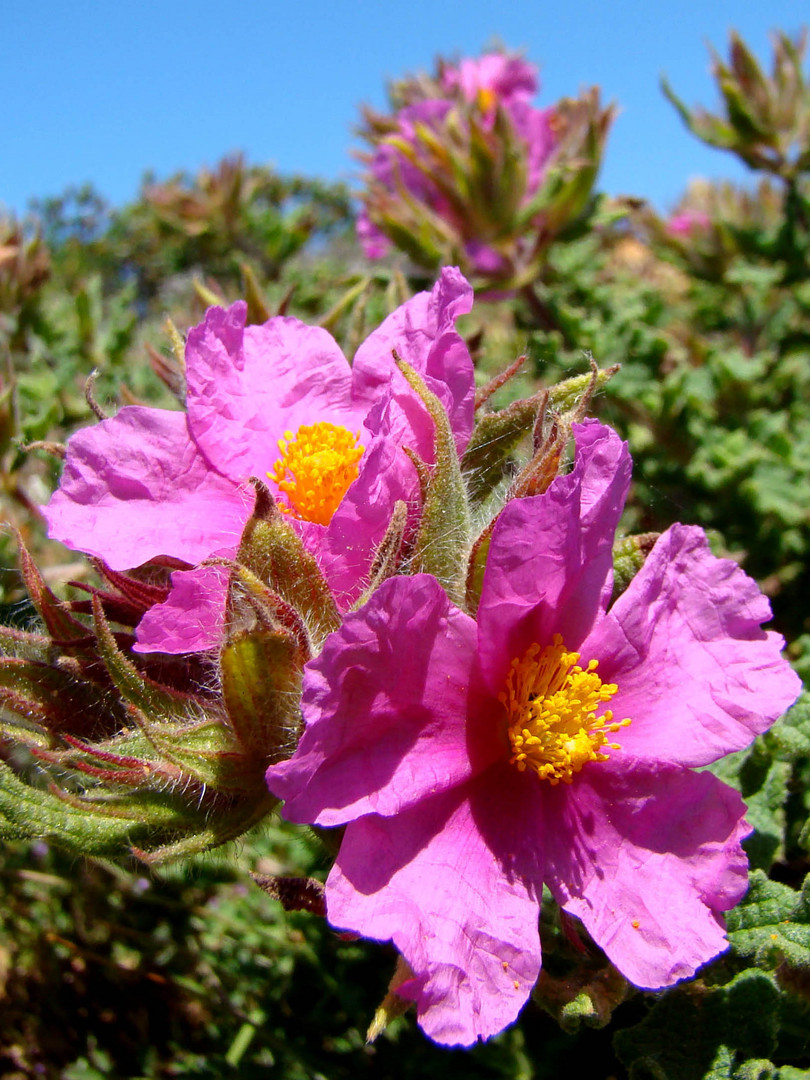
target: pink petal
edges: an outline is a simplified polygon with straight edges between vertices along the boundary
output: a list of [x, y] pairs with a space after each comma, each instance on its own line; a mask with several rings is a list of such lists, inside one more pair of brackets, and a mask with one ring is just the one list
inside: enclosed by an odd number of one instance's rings
[[[472, 361], [464, 340], [455, 329], [456, 318], [472, 310], [473, 290], [456, 267], [445, 267], [432, 291], [419, 293], [391, 314], [358, 349], [353, 364], [354, 378], [378, 400], [391, 385], [399, 399], [400, 394], [411, 398], [413, 394], [393, 364], [392, 350], [424, 377], [430, 389], [439, 396], [448, 411], [459, 451], [463, 451], [472, 430], [475, 387]], [[388, 423], [399, 444], [413, 445], [408, 438], [409, 422], [404, 416], [398, 424]], [[372, 430], [378, 430], [376, 409], [368, 421]]]
[[617, 718], [629, 717], [633, 722], [616, 738], [632, 755], [693, 766], [704, 765], [749, 744], [791, 705], [801, 690], [801, 682], [780, 653], [784, 643], [780, 635], [763, 631], [759, 625], [770, 618], [770, 606], [755, 584], [734, 562], [713, 557], [701, 529], [676, 524], [659, 539], [639, 574], [582, 646], [584, 659], [599, 659], [599, 676], [620, 688], [610, 705]]
[[[327, 911], [331, 924], [379, 940], [392, 940], [416, 975], [398, 990], [399, 995], [416, 1001], [420, 1026], [435, 1042], [467, 1046], [496, 1034], [517, 1017], [539, 974], [541, 957], [538, 929], [539, 886], [508, 870], [479, 826], [493, 793], [481, 777], [470, 793], [467, 787], [435, 797], [390, 818], [368, 816], [348, 825], [339, 855], [327, 881]], [[508, 811], [510, 801], [508, 791], [503, 796]], [[509, 841], [498, 838], [505, 851]]]
[[[418, 486], [415, 469], [399, 444], [385, 434], [373, 437], [361, 461], [358, 479], [351, 485], [318, 542], [317, 553], [321, 569], [335, 595], [339, 607], [344, 610], [354, 603], [367, 583], [372, 560], [376, 550], [386, 533], [396, 501], [410, 502]], [[422, 420], [430, 421], [423, 409]]]
[[252, 492], [243, 491], [212, 468], [191, 440], [183, 413], [138, 407], [124, 407], [114, 417], [78, 432], [70, 440], [61, 484], [44, 511], [49, 527], [49, 535], [70, 547], [102, 558], [116, 571], [137, 566], [162, 554], [195, 563], [219, 548], [235, 550], [252, 503]]
[[531, 643], [549, 644], [556, 632], [561, 634], [568, 648], [575, 648], [604, 612], [612, 587], [612, 544], [630, 481], [631, 460], [626, 445], [611, 429], [593, 420], [574, 426], [576, 442], [575, 466], [571, 473], [557, 477], [544, 494], [508, 502], [495, 527], [489, 552], [478, 614], [480, 656], [483, 675], [492, 693], [498, 695], [512, 659], [523, 655]]
[[744, 820], [745, 806], [739, 794], [708, 773], [697, 774], [671, 766], [654, 766], [622, 758], [616, 751], [613, 765], [588, 764], [571, 784], [543, 790], [547, 820], [555, 824], [545, 832], [547, 883], [561, 907], [578, 918], [620, 971], [638, 987], [657, 990], [689, 976], [727, 947], [721, 914], [740, 900], [747, 888], [747, 860], [739, 842], [751, 831]]
[[482, 88], [495, 90], [503, 103], [510, 104], [516, 100], [530, 100], [538, 90], [537, 69], [519, 56], [512, 56], [501, 53], [489, 53], [477, 58], [465, 58], [456, 66], [447, 66], [442, 73], [442, 83], [448, 91], [459, 87], [467, 100], [473, 102]]
[[510, 117], [519, 136], [525, 140], [528, 149], [527, 164], [527, 195], [531, 196], [535, 193], [544, 177], [548, 163], [558, 144], [558, 127], [555, 123], [557, 114], [554, 109], [538, 109], [522, 102], [517, 102], [509, 108]]
[[171, 574], [172, 588], [167, 600], [150, 608], [145, 614], [136, 630], [137, 642], [133, 650], [141, 653], [160, 652], [175, 654], [205, 651], [218, 648], [221, 643], [227, 591], [227, 573], [223, 568], [207, 566], [188, 571], [178, 571]]
[[307, 725], [294, 757], [267, 770], [268, 785], [279, 798], [287, 799], [284, 815], [292, 821], [336, 825], [366, 813], [394, 814], [428, 796], [461, 783], [474, 772], [468, 756], [467, 714], [471, 696], [475, 622], [451, 604], [436, 580], [429, 575], [394, 578], [383, 584], [360, 611], [347, 615], [341, 628], [329, 637], [320, 656], [306, 665], [302, 706]]
[[307, 326], [294, 318], [277, 317], [260, 326], [245, 327], [246, 305], [239, 301], [227, 309], [209, 308], [204, 322], [189, 332], [186, 349], [189, 428], [201, 449], [216, 468], [239, 483], [254, 474], [263, 478], [279, 457], [278, 441], [287, 429], [296, 432], [299, 426], [325, 420], [359, 432], [372, 399], [354, 400], [351, 370], [336, 341], [324, 329]]

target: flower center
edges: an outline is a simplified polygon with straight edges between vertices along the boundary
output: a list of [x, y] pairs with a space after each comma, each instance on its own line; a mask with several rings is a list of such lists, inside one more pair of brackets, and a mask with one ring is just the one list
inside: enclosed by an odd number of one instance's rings
[[301, 425], [296, 433], [287, 430], [277, 444], [281, 455], [267, 475], [287, 498], [289, 505], [280, 504], [280, 509], [300, 519], [324, 525], [328, 524], [351, 483], [357, 478], [364, 447], [358, 444], [359, 431], [356, 435], [344, 427], [327, 422], [318, 422], [311, 425]]
[[587, 762], [609, 760], [601, 748], [619, 750], [619, 744], [607, 742], [607, 733], [614, 733], [631, 722], [629, 718], [616, 722], [610, 709], [597, 718], [596, 711], [602, 702], [610, 701], [619, 688], [616, 684], [603, 683], [595, 671], [599, 661], [591, 660], [585, 670], [577, 665], [581, 654], [567, 651], [560, 635], [556, 634], [551, 645], [542, 648], [535, 642], [521, 658], [513, 660], [506, 682], [506, 690], [498, 695], [508, 715], [508, 734], [512, 750], [511, 762], [522, 772], [530, 767], [541, 778], [555, 786], [561, 781], [568, 784]]
[[493, 88], [487, 87], [480, 87], [477, 92], [477, 103], [481, 112], [487, 115], [494, 111], [497, 104], [498, 98], [497, 92]]

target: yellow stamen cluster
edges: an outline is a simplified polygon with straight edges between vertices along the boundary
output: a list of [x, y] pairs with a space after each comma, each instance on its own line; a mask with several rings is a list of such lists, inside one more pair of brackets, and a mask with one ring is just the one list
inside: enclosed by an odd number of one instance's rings
[[364, 447], [358, 443], [359, 435], [342, 426], [326, 422], [318, 422], [311, 425], [302, 425], [297, 432], [287, 431], [278, 443], [281, 456], [267, 475], [287, 497], [289, 506], [279, 505], [282, 510], [300, 519], [324, 525], [328, 524], [351, 483], [357, 478]]
[[610, 701], [618, 689], [616, 684], [603, 684], [596, 672], [598, 660], [591, 660], [585, 670], [578, 665], [580, 653], [566, 651], [561, 635], [556, 634], [552, 644], [542, 648], [537, 644], [532, 644], [523, 657], [513, 660], [506, 682], [506, 690], [498, 696], [507, 711], [509, 740], [513, 751], [511, 761], [521, 772], [529, 768], [552, 785], [572, 782], [573, 776], [589, 761], [606, 761], [608, 756], [602, 749], [621, 749], [618, 743], [607, 743], [607, 733], [614, 733], [631, 722], [629, 718], [616, 722], [610, 709], [597, 718], [596, 711], [603, 702]]
[[494, 111], [497, 104], [498, 98], [497, 93], [494, 88], [486, 87], [479, 87], [477, 94], [477, 101], [480, 111], [486, 115]]

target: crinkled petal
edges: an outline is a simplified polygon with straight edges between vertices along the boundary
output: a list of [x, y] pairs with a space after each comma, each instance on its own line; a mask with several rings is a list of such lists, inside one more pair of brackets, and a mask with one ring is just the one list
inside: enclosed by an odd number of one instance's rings
[[612, 429], [593, 420], [574, 426], [576, 448], [574, 471], [556, 478], [544, 494], [510, 502], [503, 511], [493, 531], [478, 613], [479, 647], [483, 676], [493, 695], [500, 691], [511, 660], [524, 654], [531, 643], [547, 644], [559, 632], [568, 648], [576, 648], [602, 614], [612, 590], [612, 545], [630, 481], [631, 462], [627, 446]]
[[217, 648], [221, 643], [227, 591], [227, 571], [220, 567], [208, 566], [188, 571], [176, 571], [171, 575], [172, 589], [165, 601], [152, 607], [146, 612], [136, 630], [137, 644], [133, 647], [136, 652], [159, 652], [178, 654], [204, 651]]
[[582, 647], [584, 660], [598, 659], [601, 679], [619, 685], [610, 707], [618, 719], [629, 717], [632, 721], [618, 740], [635, 756], [699, 767], [748, 745], [791, 705], [801, 690], [800, 680], [780, 653], [784, 643], [780, 635], [760, 629], [771, 616], [769, 604], [756, 585], [734, 562], [712, 556], [702, 529], [676, 524], [660, 537], [641, 570]]
[[[355, 382], [381, 402], [389, 385], [395, 389], [397, 401], [402, 395], [413, 398], [413, 393], [393, 364], [392, 350], [424, 377], [428, 386], [440, 399], [447, 409], [460, 453], [465, 448], [472, 430], [475, 392], [473, 365], [467, 346], [455, 328], [457, 318], [471, 310], [473, 299], [472, 288], [456, 267], [442, 269], [438, 282], [431, 291], [419, 293], [391, 314], [357, 350], [352, 369]], [[400, 445], [410, 445], [422, 452], [422, 446], [414, 446], [408, 415], [404, 415], [396, 422], [389, 420], [389, 430]], [[379, 406], [367, 419], [372, 431], [379, 430]]]
[[[417, 476], [412, 463], [401, 447], [384, 433], [373, 438], [361, 461], [358, 477], [348, 490], [318, 542], [317, 554], [322, 571], [334, 593], [339, 607], [344, 611], [356, 600], [367, 583], [373, 557], [388, 528], [395, 504], [398, 500], [409, 503], [418, 487]], [[433, 426], [423, 409], [421, 421]]]
[[[467, 717], [473, 699], [475, 622], [451, 604], [437, 581], [429, 575], [393, 578], [383, 584], [360, 611], [347, 615], [340, 629], [329, 636], [321, 654], [305, 668], [302, 708], [307, 725], [293, 758], [267, 769], [268, 784], [275, 795], [286, 800], [285, 814], [291, 821], [338, 825], [365, 813], [392, 815], [428, 796], [461, 783], [488, 762], [471, 763]], [[483, 760], [485, 747], [475, 748]]]
[[186, 348], [188, 423], [194, 438], [213, 466], [238, 483], [253, 475], [265, 477], [279, 457], [278, 441], [288, 429], [294, 433], [302, 425], [325, 421], [359, 432], [372, 399], [355, 400], [350, 367], [339, 347], [328, 332], [287, 317], [274, 317], [264, 324], [245, 327], [246, 305], [239, 301], [227, 309], [209, 308], [204, 321], [189, 332]]
[[578, 917], [617, 968], [637, 987], [657, 990], [689, 976], [727, 947], [721, 914], [739, 901], [747, 889], [747, 860], [739, 842], [751, 831], [744, 819], [745, 806], [739, 794], [707, 772], [699, 774], [673, 766], [655, 766], [630, 759], [618, 750], [609, 765], [590, 764], [570, 784], [544, 788], [547, 821], [555, 823], [546, 833], [546, 882], [563, 909]]
[[[391, 818], [368, 816], [347, 826], [339, 856], [327, 882], [327, 912], [332, 925], [375, 939], [393, 941], [416, 976], [398, 989], [399, 995], [416, 1001], [419, 1024], [438, 1043], [466, 1046], [496, 1034], [517, 1017], [539, 974], [541, 957], [538, 927], [539, 887], [518, 874], [507, 873], [499, 854], [492, 849], [492, 822], [486, 836], [479, 826], [481, 815], [474, 804], [495, 797], [510, 807], [509, 792], [490, 791], [484, 776], [472, 785], [430, 799]], [[508, 850], [508, 837], [499, 837], [503, 850]]]
[[49, 535], [70, 547], [104, 559], [115, 570], [129, 569], [163, 554], [195, 564], [220, 548], [235, 550], [252, 503], [252, 492], [245, 491], [217, 472], [199, 452], [188, 431], [185, 414], [142, 407], [124, 407], [114, 417], [76, 433], [70, 440], [61, 484], [44, 511], [49, 527]]

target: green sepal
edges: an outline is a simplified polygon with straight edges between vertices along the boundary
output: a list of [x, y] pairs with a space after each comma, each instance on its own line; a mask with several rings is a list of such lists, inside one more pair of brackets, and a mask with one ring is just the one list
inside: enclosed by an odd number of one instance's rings
[[510, 456], [532, 428], [545, 398], [541, 392], [527, 399], [517, 400], [499, 411], [482, 413], [478, 418], [463, 456], [461, 465], [466, 481], [470, 499], [473, 505], [484, 501], [502, 481], [508, 470]]
[[[366, 603], [372, 594], [383, 582], [398, 572], [403, 561], [408, 514], [406, 503], [397, 499], [385, 535], [376, 550], [369, 573], [369, 584], [353, 607], [357, 610]], [[419, 464], [412, 457], [411, 459], [419, 472]]]
[[4, 655], [13, 657], [22, 656], [28, 659], [47, 660], [52, 650], [51, 641], [49, 637], [43, 634], [22, 630], [12, 627], [0, 625], [0, 650]]
[[133, 843], [131, 850], [133, 855], [152, 866], [181, 858], [187, 858], [207, 851], [239, 838], [265, 818], [278, 804], [278, 800], [271, 795], [265, 786], [263, 796], [253, 801], [238, 800], [231, 807], [218, 809], [215, 815], [208, 815], [205, 824], [177, 839], [170, 839], [158, 846], [142, 849]]
[[468, 562], [465, 590], [465, 601], [464, 610], [475, 618], [480, 601], [487, 559], [496, 518], [487, 524], [472, 546]]
[[243, 566], [280, 598], [300, 613], [306, 624], [313, 646], [317, 650], [325, 637], [340, 625], [340, 616], [331, 590], [319, 568], [316, 559], [305, 547], [300, 537], [277, 508], [267, 487], [260, 479], [251, 478], [257, 492], [254, 510], [244, 529], [235, 561]]
[[54, 790], [35, 788], [21, 781], [5, 763], [0, 762], [0, 836], [4, 839], [44, 839], [77, 854], [114, 857], [130, 853], [133, 845], [154, 843], [156, 830], [164, 843], [183, 828], [202, 823], [202, 813], [180, 812], [168, 793], [150, 791], [83, 798], [75, 796], [69, 801]]
[[226, 302], [224, 297], [213, 290], [198, 277], [194, 277], [192, 284], [193, 288], [198, 297], [206, 307], [216, 307], [225, 306]]
[[174, 719], [184, 721], [188, 718], [189, 709], [199, 704], [197, 698], [168, 688], [144, 677], [118, 647], [108, 623], [99, 599], [95, 594], [92, 598], [92, 605], [98, 652], [115, 686], [124, 699], [147, 717], [160, 716], [161, 720]]
[[252, 756], [246, 755], [235, 735], [220, 718], [206, 718], [181, 725], [150, 721], [147, 717], [134, 715], [134, 719], [157, 754], [156, 771], [166, 772], [166, 762], [177, 767], [177, 788], [190, 784], [196, 784], [217, 794], [249, 794], [255, 787], [256, 761]]
[[[52, 733], [59, 733], [67, 730], [79, 735], [103, 728], [108, 732], [123, 721], [125, 713], [120, 703], [110, 696], [108, 689], [77, 678], [76, 673], [68, 663], [62, 665], [12, 657], [0, 658], [0, 703], [11, 713]], [[26, 741], [23, 730], [14, 735]]]
[[394, 352], [395, 362], [412, 389], [418, 394], [434, 423], [435, 441], [435, 462], [430, 471], [413, 552], [413, 573], [432, 573], [444, 587], [452, 601], [462, 605], [464, 593], [464, 569], [470, 541], [470, 520], [467, 496], [450, 420], [439, 398], [430, 391], [421, 376]]
[[602, 388], [619, 368], [614, 366], [569, 378], [526, 399], [521, 399], [496, 412], [479, 412], [471, 437], [462, 459], [462, 469], [467, 481], [470, 499], [473, 504], [481, 503], [494, 491], [510, 470], [510, 458], [521, 442], [533, 429], [542, 410], [557, 415], [572, 414], [572, 419], [580, 419], [583, 403], [587, 403], [596, 391]]
[[294, 637], [290, 634], [259, 627], [250, 632], [238, 633], [228, 639], [222, 649], [219, 658], [221, 689], [230, 722], [242, 745], [264, 771], [268, 764], [289, 755], [294, 750], [301, 727], [300, 702], [302, 671], [307, 657]]
[[549, 396], [548, 407], [552, 412], [563, 415], [570, 414], [573, 422], [583, 419], [583, 406], [587, 406], [594, 394], [598, 393], [621, 368], [618, 364], [602, 369], [598, 368], [589, 353], [585, 353], [586, 357], [592, 365], [592, 370], [587, 373], [571, 377], [547, 389]]
[[44, 581], [19, 534], [17, 538], [21, 572], [30, 598], [54, 642], [59, 644], [78, 643], [88, 643], [92, 641], [92, 636], [87, 626], [73, 616], [66, 604], [58, 599]]

